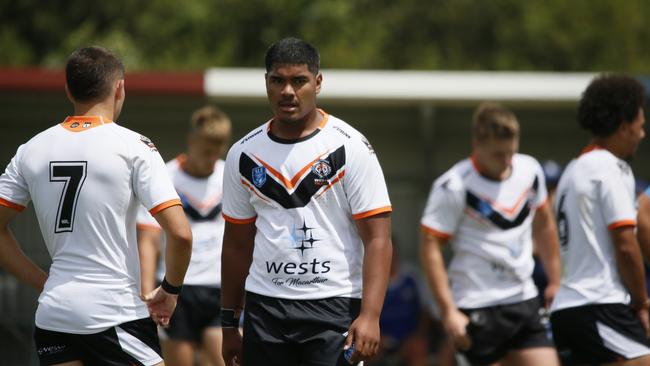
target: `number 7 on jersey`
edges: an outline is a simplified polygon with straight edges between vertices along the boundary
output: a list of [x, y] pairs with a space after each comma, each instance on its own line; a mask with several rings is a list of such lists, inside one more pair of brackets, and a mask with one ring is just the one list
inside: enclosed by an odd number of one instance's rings
[[49, 173], [50, 182], [63, 182], [63, 187], [61, 196], [59, 201], [55, 226], [55, 233], [72, 232], [77, 202], [78, 197], [86, 177], [87, 171], [87, 161], [52, 161], [50, 164], [50, 175]]

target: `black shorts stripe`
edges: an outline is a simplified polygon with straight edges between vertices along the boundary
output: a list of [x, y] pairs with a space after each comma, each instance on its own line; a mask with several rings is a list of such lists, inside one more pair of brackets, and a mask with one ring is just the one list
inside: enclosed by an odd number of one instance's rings
[[644, 354], [650, 354], [650, 342], [645, 336], [644, 330], [640, 322], [636, 317], [633, 309], [625, 304], [595, 304], [568, 308], [556, 311], [551, 316], [551, 320], [555, 343], [563, 363], [570, 364], [597, 364], [614, 362], [638, 357]]
[[74, 361], [80, 361], [86, 365], [94, 365], [117, 366], [127, 365], [148, 366], [156, 364], [162, 361], [162, 354], [159, 344], [155, 323], [149, 318], [143, 318], [115, 326], [99, 333], [87, 334], [73, 334], [46, 330], [35, 327], [34, 337], [40, 362], [40, 365], [54, 365]]

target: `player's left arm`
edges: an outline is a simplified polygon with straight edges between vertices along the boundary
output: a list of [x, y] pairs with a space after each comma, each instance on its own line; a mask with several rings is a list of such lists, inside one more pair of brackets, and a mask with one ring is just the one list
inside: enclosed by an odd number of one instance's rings
[[17, 241], [9, 228], [9, 224], [19, 211], [0, 205], [0, 266], [21, 281], [41, 292], [47, 279], [48, 275], [39, 267], [30, 260], [21, 249]]
[[552, 212], [550, 202], [548, 200], [537, 209], [534, 217], [532, 227], [534, 240], [537, 244], [538, 248], [538, 253], [548, 279], [548, 285], [544, 293], [545, 307], [549, 307], [560, 285], [561, 271], [561, 262], [559, 252], [559, 245], [557, 228], [554, 216]]
[[363, 264], [363, 289], [360, 315], [351, 324], [346, 344], [348, 348], [353, 342], [356, 350], [351, 361], [355, 361], [372, 358], [378, 351], [380, 344], [380, 338], [379, 319], [382, 308], [387, 287], [392, 256], [391, 227], [391, 214], [387, 212], [356, 220], [356, 225], [365, 249]]

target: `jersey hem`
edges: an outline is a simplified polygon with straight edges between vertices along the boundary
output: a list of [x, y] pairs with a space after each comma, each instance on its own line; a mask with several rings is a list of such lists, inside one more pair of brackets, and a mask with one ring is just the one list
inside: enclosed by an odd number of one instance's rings
[[15, 210], [19, 212], [22, 212], [26, 207], [27, 206], [20, 205], [1, 198], [0, 199], [0, 206], [2, 206], [10, 208]]
[[149, 211], [152, 216], [170, 207], [178, 205], [182, 205], [180, 199], [173, 199], [164, 202], [150, 209]]
[[240, 219], [234, 218], [222, 213], [223, 219], [230, 223], [237, 224], [245, 224], [252, 223], [256, 221], [257, 216], [253, 216], [252, 218]]
[[320, 291], [314, 293], [315, 297], [307, 296], [291, 297], [293, 296], [278, 296], [278, 293], [265, 293], [262, 291], [254, 291], [247, 289], [244, 291], [258, 295], [278, 299], [289, 300], [293, 301], [308, 300], [321, 300], [333, 298], [341, 298], [362, 299], [361, 294], [356, 295], [352, 293], [334, 294], [322, 296]]
[[392, 206], [386, 206], [352, 215], [353, 220], [357, 220], [377, 215], [383, 213], [392, 211]]

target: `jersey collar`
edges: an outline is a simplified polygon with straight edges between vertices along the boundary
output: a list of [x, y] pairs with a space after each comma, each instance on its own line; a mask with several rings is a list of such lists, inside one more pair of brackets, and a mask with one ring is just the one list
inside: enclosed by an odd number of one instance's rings
[[92, 128], [106, 124], [112, 123], [114, 122], [101, 116], [68, 116], [61, 124], [62, 127], [69, 131], [74, 132], [82, 132], [88, 130]]

